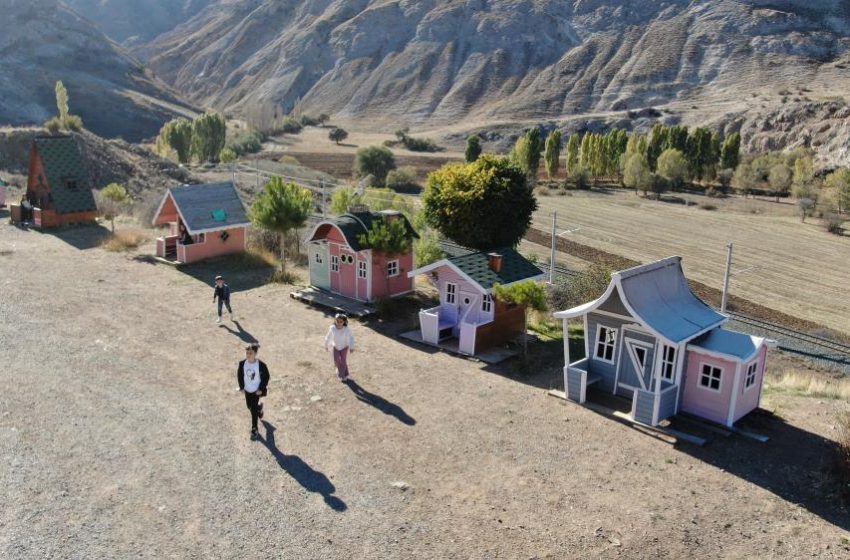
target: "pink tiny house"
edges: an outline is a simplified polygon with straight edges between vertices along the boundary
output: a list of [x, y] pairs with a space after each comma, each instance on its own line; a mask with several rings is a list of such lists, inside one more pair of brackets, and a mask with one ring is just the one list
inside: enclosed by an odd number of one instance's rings
[[631, 416], [638, 422], [654, 425], [680, 412], [686, 412], [729, 427], [759, 406], [767, 356], [767, 347], [765, 339], [721, 328], [729, 318], [713, 310], [690, 290], [682, 269], [680, 256], [666, 259], [614, 273], [606, 292], [595, 301], [554, 314], [563, 321], [566, 333], [568, 319], [581, 318], [584, 323], [585, 358], [570, 362], [569, 346], [565, 344], [564, 382], [567, 399], [585, 403], [589, 385], [632, 400]]
[[[168, 189], [154, 217], [153, 225], [169, 225], [169, 235], [157, 238], [156, 256], [178, 264], [187, 264], [210, 258], [244, 251], [247, 243], [247, 229], [250, 224], [243, 204], [232, 182], [214, 184], [186, 185]], [[185, 243], [180, 234], [182, 225], [188, 233]]]
[[373, 224], [381, 220], [403, 220], [411, 241], [418, 236], [404, 215], [396, 211], [370, 212], [364, 209], [347, 213], [332, 219], [325, 220], [316, 225], [307, 238], [309, 245], [308, 254], [311, 285], [315, 288], [364, 302], [372, 302], [384, 297], [392, 297], [409, 293], [413, 290], [413, 282], [406, 274], [413, 269], [414, 257], [412, 246], [409, 252], [397, 255], [388, 255], [375, 251], [361, 243], [360, 236], [369, 232]]

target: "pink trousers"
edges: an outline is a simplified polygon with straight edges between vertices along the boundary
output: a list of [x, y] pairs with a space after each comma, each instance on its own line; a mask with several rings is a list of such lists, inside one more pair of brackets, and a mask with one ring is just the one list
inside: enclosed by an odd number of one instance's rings
[[345, 379], [349, 376], [349, 372], [347, 364], [348, 347], [340, 350], [334, 348], [333, 351], [334, 362], [337, 370], [337, 374], [340, 379]]

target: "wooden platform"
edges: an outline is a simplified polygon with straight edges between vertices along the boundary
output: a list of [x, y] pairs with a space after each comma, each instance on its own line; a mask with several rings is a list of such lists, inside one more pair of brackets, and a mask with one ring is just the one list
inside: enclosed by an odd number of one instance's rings
[[401, 338], [425, 345], [438, 348], [452, 354], [478, 360], [488, 364], [497, 364], [515, 356], [519, 355], [520, 352], [505, 348], [492, 348], [483, 352], [479, 353], [474, 356], [470, 356], [459, 351], [458, 342], [456, 338], [445, 339], [436, 345], [422, 340], [421, 331], [417, 330], [406, 332], [399, 335]]
[[291, 297], [308, 304], [326, 308], [340, 313], [344, 313], [350, 317], [361, 318], [376, 314], [375, 308], [363, 302], [312, 287], [307, 288], [290, 293]]

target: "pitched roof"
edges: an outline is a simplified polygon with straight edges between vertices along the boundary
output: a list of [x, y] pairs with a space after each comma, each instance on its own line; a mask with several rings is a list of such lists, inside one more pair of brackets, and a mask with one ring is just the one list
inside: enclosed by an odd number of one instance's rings
[[[448, 261], [481, 286], [485, 290], [490, 290], [496, 284], [506, 285], [516, 282], [541, 276], [543, 272], [535, 265], [511, 247], [485, 252], [476, 252], [449, 258]], [[489, 263], [489, 253], [499, 253], [502, 257], [502, 266], [500, 272], [493, 271]]]
[[35, 138], [34, 144], [43, 164], [46, 181], [49, 186], [55, 211], [60, 214], [95, 211], [97, 207], [92, 191], [92, 185], [78, 146], [73, 137], [69, 136], [44, 136]]
[[[359, 251], [369, 248], [361, 244], [359, 240], [360, 235], [367, 233], [375, 222], [382, 220], [389, 216], [397, 216], [402, 219], [409, 237], [414, 239], [419, 237], [407, 218], [402, 213], [393, 211], [384, 211], [380, 212], [355, 212], [343, 214], [330, 221], [338, 227], [343, 234], [348, 245], [355, 251]], [[310, 237], [312, 239], [316, 231], [321, 224], [319, 224]]]
[[592, 311], [601, 305], [609, 298], [616, 287], [625, 306], [636, 319], [663, 338], [675, 343], [687, 341], [726, 321], [727, 317], [717, 312], [701, 300], [690, 290], [681, 266], [681, 257], [676, 256], [614, 273], [610, 284], [604, 295], [593, 302], [554, 314], [559, 318], [575, 317]]
[[695, 347], [736, 358], [741, 361], [746, 362], [754, 357], [763, 343], [764, 339], [735, 331], [727, 330], [718, 328], [710, 331], [694, 340], [689, 345], [689, 347]]
[[200, 232], [221, 230], [239, 226], [246, 226], [250, 224], [245, 208], [232, 182], [195, 185], [187, 185], [169, 188], [168, 192], [172, 197], [190, 233], [194, 234]]

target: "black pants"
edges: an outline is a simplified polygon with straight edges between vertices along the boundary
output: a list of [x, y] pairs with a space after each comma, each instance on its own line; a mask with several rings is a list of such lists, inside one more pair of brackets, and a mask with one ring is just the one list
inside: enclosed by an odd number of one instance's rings
[[219, 297], [218, 304], [218, 315], [220, 319], [222, 315], [222, 306], [226, 306], [228, 313], [232, 315], [232, 310], [230, 304], [229, 298], [223, 300]]
[[245, 394], [246, 404], [251, 413], [252, 425], [252, 430], [257, 430], [260, 406], [260, 395], [255, 394], [246, 392]]

